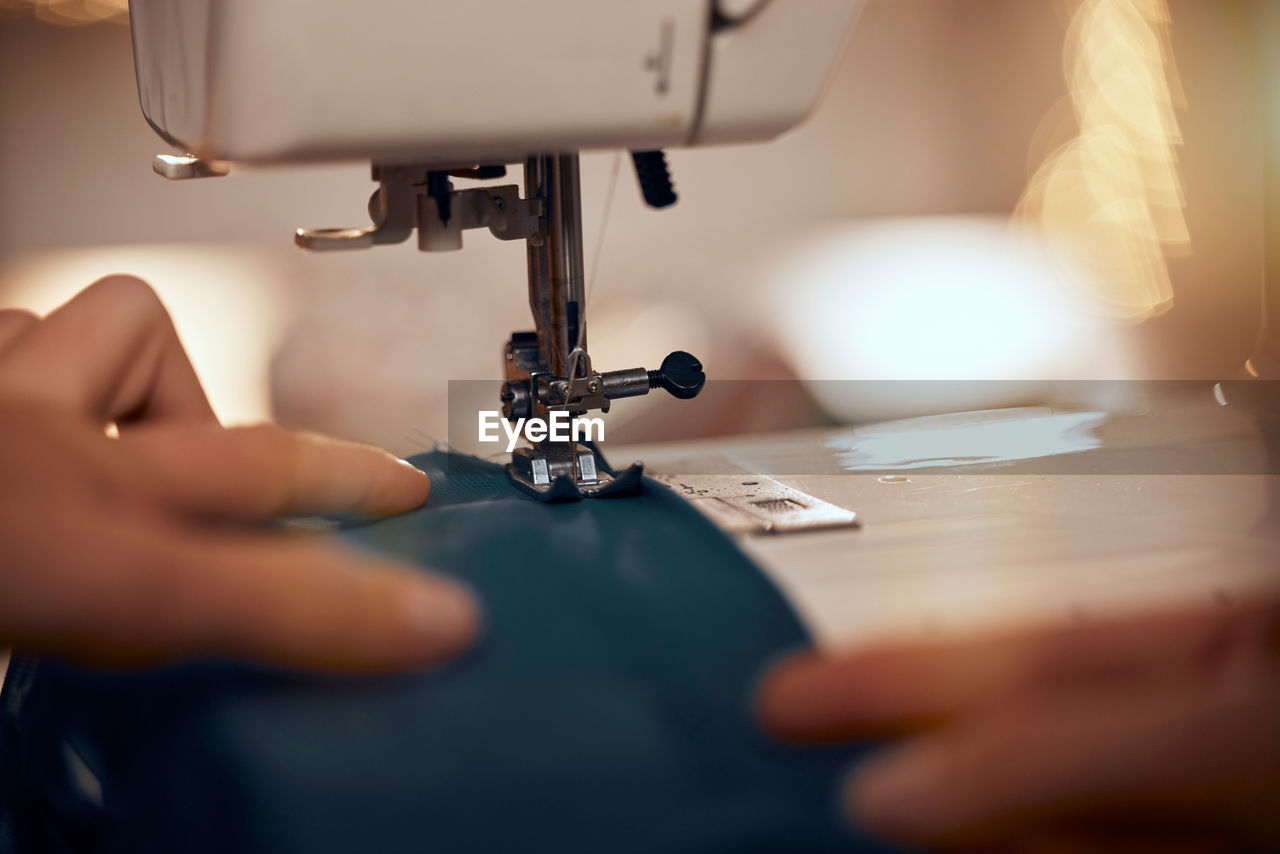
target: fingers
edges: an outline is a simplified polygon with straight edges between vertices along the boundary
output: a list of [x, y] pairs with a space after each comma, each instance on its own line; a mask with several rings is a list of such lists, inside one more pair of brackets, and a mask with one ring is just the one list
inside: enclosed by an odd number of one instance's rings
[[21, 309], [0, 309], [0, 357], [3, 357], [4, 352], [11, 346], [40, 319], [31, 312]]
[[[1117, 620], [1085, 629], [1018, 632], [960, 643], [886, 646], [827, 660], [810, 654], [785, 661], [765, 676], [759, 691], [759, 716], [767, 730], [798, 740], [824, 740], [922, 729], [931, 730], [858, 770], [845, 801], [857, 824], [898, 841], [963, 850], [1100, 850], [1088, 840], [1117, 839], [1116, 821], [1138, 824], [1132, 850], [1214, 850], [1212, 843], [1233, 835], [1269, 840], [1280, 834], [1272, 815], [1280, 785], [1280, 688], [1275, 678], [1280, 625], [1273, 594], [1230, 609], [1198, 609]], [[1168, 848], [1157, 830], [1176, 826], [1209, 847]]]
[[762, 680], [757, 697], [757, 713], [763, 729], [777, 737], [792, 741], [815, 742], [893, 735], [940, 726], [955, 712], [1005, 686], [1022, 669], [1024, 652], [1009, 643], [979, 647], [909, 646], [873, 649], [840, 658], [825, 658], [815, 654], [801, 654], [777, 664]]
[[[458, 654], [472, 643], [479, 626], [476, 606], [470, 595], [456, 585], [391, 562], [372, 559], [311, 538], [291, 543], [247, 538], [240, 542], [220, 542], [209, 550], [204, 566], [172, 578], [168, 599], [180, 617], [159, 625], [160, 648], [187, 647], [189, 652], [224, 652], [304, 667], [356, 672], [418, 667], [434, 664]], [[189, 589], [178, 589], [188, 579]]]
[[762, 680], [758, 698], [759, 717], [766, 730], [782, 738], [809, 742], [899, 733], [934, 727], [974, 707], [998, 704], [1000, 696], [1038, 690], [1063, 691], [1081, 686], [1124, 685], [1135, 679], [1177, 678], [1185, 672], [1213, 669], [1244, 644], [1262, 644], [1259, 628], [1276, 622], [1274, 600], [1263, 600], [1233, 609], [1194, 610], [1119, 619], [1082, 628], [1022, 631], [950, 643], [888, 645], [833, 658], [806, 654], [782, 662]]
[[120, 437], [121, 448], [138, 461], [138, 471], [146, 473], [147, 486], [159, 500], [184, 512], [204, 516], [244, 520], [261, 520], [288, 514], [342, 512], [385, 514], [407, 511], [423, 504], [431, 487], [426, 474], [378, 448], [266, 425], [226, 429], [216, 426], [159, 425], [138, 428]]
[[216, 419], [167, 313], [151, 288], [139, 279], [115, 275], [96, 282], [41, 321], [29, 327], [0, 358], [0, 388], [21, 395], [45, 400], [104, 422], [143, 419], [185, 419], [212, 423]]
[[340, 672], [372, 672], [432, 665], [459, 653], [473, 641], [479, 626], [476, 604], [467, 592], [446, 580], [392, 562], [364, 556], [319, 537], [262, 534], [225, 536], [139, 529], [122, 532], [121, 541], [94, 566], [79, 574], [73, 588], [54, 591], [18, 642], [91, 661], [130, 665], [196, 656], [230, 656]]
[[[1280, 755], [1274, 730], [1275, 697], [1236, 690], [1247, 682], [1218, 691], [1191, 681], [1179, 687], [1118, 697], [1106, 695], [1018, 704], [914, 740], [858, 769], [846, 791], [845, 803], [857, 823], [889, 838], [917, 843], [977, 845], [1075, 823], [1077, 827], [1117, 820], [1154, 827], [1201, 829], [1216, 822], [1215, 832], [1242, 824], [1246, 791], [1264, 789]], [[1265, 677], [1252, 688], [1268, 685]]]

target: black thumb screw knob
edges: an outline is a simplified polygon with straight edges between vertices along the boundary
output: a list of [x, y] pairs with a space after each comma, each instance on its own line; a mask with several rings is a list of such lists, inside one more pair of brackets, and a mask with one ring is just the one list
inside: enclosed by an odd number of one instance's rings
[[658, 370], [648, 372], [650, 388], [663, 388], [675, 397], [681, 399], [690, 399], [698, 395], [707, 380], [699, 360], [690, 353], [683, 351], [674, 351], [667, 356]]

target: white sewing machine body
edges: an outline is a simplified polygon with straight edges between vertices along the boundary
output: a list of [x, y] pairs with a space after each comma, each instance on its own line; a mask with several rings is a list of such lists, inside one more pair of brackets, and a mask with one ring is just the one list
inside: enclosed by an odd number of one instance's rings
[[[768, 140], [794, 126], [812, 110], [865, 0], [363, 0], [130, 0], [138, 92], [145, 117], [164, 138], [189, 154], [156, 156], [152, 168], [169, 179], [227, 174], [223, 162], [262, 163], [347, 159], [372, 161], [377, 188], [367, 205], [371, 226], [297, 230], [295, 243], [307, 250], [349, 250], [403, 242], [416, 232], [419, 250], [461, 250], [464, 230], [487, 229], [499, 240], [526, 240], [529, 302], [535, 329], [511, 334], [503, 354], [502, 416], [515, 424], [559, 411], [579, 416], [659, 388], [683, 400], [697, 395], [707, 379], [696, 356], [674, 350], [654, 369], [597, 370], [588, 350], [578, 151], [630, 148], [642, 195], [650, 206], [664, 209], [678, 200], [662, 148]], [[546, 501], [629, 494], [641, 488], [641, 465], [614, 471], [591, 443], [559, 442], [526, 434], [533, 447], [514, 449], [508, 471], [516, 487]], [[455, 189], [452, 179], [502, 179], [512, 163], [523, 164], [523, 188], [513, 184]]]
[[581, 0], [426, 2], [422, 0], [321, 0], [130, 0], [140, 100], [149, 123], [170, 142], [206, 159], [262, 163], [330, 159], [453, 164], [521, 162], [533, 152], [623, 148], [638, 150], [771, 139], [801, 121], [814, 105], [865, 0]]

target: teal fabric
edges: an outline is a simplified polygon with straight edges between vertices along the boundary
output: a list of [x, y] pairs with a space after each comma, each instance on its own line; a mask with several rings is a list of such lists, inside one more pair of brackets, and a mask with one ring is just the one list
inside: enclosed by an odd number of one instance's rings
[[[53, 662], [23, 662], [5, 703], [13, 775], [7, 816], [12, 838], [55, 851], [343, 852], [804, 852], [888, 850], [844, 826], [834, 806], [839, 775], [857, 751], [783, 747], [758, 732], [749, 707], [754, 682], [769, 660], [808, 641], [800, 622], [769, 582], [732, 542], [676, 495], [650, 480], [636, 497], [557, 504], [535, 502], [512, 488], [500, 467], [439, 451], [412, 460], [434, 479], [431, 497], [421, 510], [342, 533], [357, 546], [412, 560], [470, 584], [485, 607], [486, 635], [464, 658], [433, 672], [384, 679], [334, 679], [285, 674], [230, 663], [203, 663], [132, 675], [94, 673]], [[84, 793], [68, 750], [100, 779], [101, 805]]]

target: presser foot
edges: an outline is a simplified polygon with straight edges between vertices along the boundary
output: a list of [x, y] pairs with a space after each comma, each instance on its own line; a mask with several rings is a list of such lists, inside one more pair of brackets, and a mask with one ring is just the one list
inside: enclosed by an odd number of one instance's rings
[[636, 462], [622, 472], [614, 471], [595, 447], [585, 443], [542, 442], [532, 447], [516, 449], [506, 469], [511, 482], [522, 491], [540, 500], [550, 502], [575, 501], [587, 498], [622, 497], [638, 493], [642, 487], [643, 465]]

